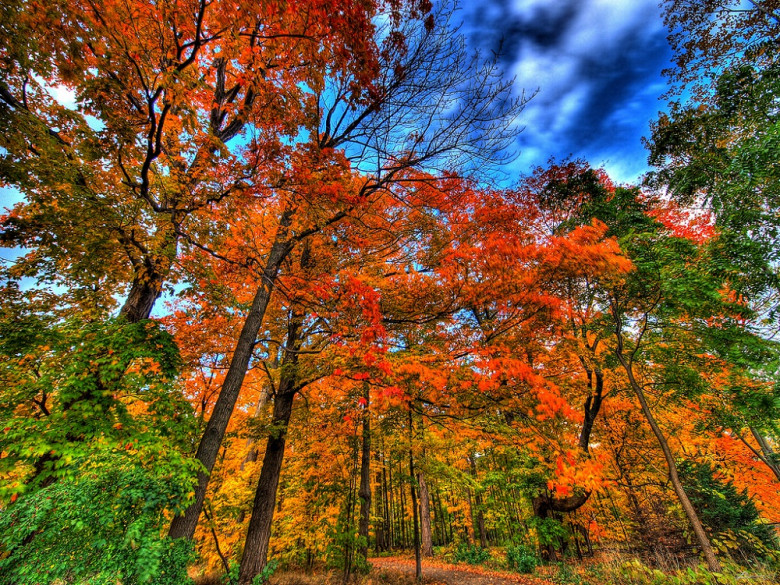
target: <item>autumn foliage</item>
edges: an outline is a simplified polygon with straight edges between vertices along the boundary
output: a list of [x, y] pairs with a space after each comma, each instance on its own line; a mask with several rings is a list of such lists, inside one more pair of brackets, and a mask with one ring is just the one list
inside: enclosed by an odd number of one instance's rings
[[[777, 344], [772, 338], [774, 280], [740, 272], [730, 246], [755, 234], [737, 234], [722, 205], [698, 206], [647, 187], [619, 185], [583, 161], [554, 162], [500, 188], [489, 173], [506, 158], [522, 105], [490, 63], [469, 55], [445, 8], [423, 1], [113, 1], [9, 2], [1, 8], [0, 181], [20, 193], [20, 201], [0, 217], [0, 239], [17, 257], [3, 269], [0, 351], [0, 583], [183, 583], [196, 572], [248, 585], [279, 567], [336, 570], [346, 579], [369, 570], [370, 554], [413, 549], [420, 556], [481, 563], [502, 546], [515, 569], [618, 549], [658, 565], [661, 550], [678, 559], [701, 553], [712, 572], [729, 563], [776, 563], [780, 468], [777, 457]], [[751, 263], [776, 271], [775, 258], [753, 256]], [[53, 97], [64, 91], [76, 101], [66, 106]]]

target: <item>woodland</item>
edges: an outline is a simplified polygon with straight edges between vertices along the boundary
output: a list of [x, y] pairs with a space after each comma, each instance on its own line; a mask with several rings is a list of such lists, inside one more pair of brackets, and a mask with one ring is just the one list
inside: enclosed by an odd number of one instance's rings
[[[407, 578], [376, 569], [384, 557], [414, 560], [409, 582], [421, 580], [435, 563], [499, 572], [522, 583], [625, 584], [774, 583], [780, 574], [780, 441], [778, 229], [780, 225], [780, 1], [666, 0], [662, 3], [675, 62], [667, 72], [669, 109], [656, 119], [646, 140], [652, 170], [636, 185], [620, 184], [582, 160], [556, 160], [523, 176], [506, 177], [528, 95], [505, 78], [494, 55], [475, 54], [464, 40], [455, 6], [425, 0], [5, 0], [0, 3], [0, 184], [20, 194], [20, 201], [0, 214], [0, 287], [0, 584], [395, 583]], [[55, 99], [57, 87], [76, 96], [73, 108]]]

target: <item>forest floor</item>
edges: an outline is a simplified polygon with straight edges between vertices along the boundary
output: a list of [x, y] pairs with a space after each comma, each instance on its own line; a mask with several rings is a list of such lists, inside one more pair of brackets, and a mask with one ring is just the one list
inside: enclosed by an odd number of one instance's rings
[[[505, 572], [490, 570], [483, 567], [460, 564], [456, 565], [428, 559], [422, 559], [422, 566], [423, 583], [430, 585], [553, 585], [548, 580]], [[368, 559], [374, 568], [369, 576], [375, 584], [393, 583], [392, 578], [386, 578], [396, 575], [414, 577], [415, 571], [415, 561], [406, 557], [380, 557]]]

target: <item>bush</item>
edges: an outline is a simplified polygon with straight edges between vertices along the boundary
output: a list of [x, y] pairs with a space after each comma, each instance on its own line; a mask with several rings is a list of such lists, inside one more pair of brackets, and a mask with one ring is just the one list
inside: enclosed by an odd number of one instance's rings
[[104, 453], [83, 463], [71, 481], [62, 480], [20, 498], [0, 515], [0, 585], [33, 585], [57, 582], [115, 585], [118, 581], [125, 585], [177, 585], [188, 583], [187, 566], [193, 557], [192, 545], [185, 541], [174, 541], [160, 535], [166, 520], [166, 512], [180, 511], [188, 502], [194, 474], [186, 462], [176, 465], [162, 465], [162, 455], [155, 461], [159, 467], [145, 469], [125, 453]]
[[343, 575], [366, 574], [372, 569], [366, 558], [357, 552], [367, 544], [365, 538], [359, 535], [356, 528], [348, 520], [347, 508], [343, 508], [340, 513], [335, 527], [329, 532], [330, 542], [326, 550], [326, 565], [328, 569], [334, 569], [340, 571]]
[[474, 565], [485, 563], [486, 561], [490, 560], [491, 556], [488, 550], [473, 544], [471, 545], [461, 543], [455, 551], [454, 556], [454, 560], [457, 562], [463, 562]]
[[533, 550], [524, 545], [511, 545], [506, 548], [507, 566], [510, 570], [515, 570], [521, 573], [528, 574], [533, 573], [535, 569], [539, 564], [539, 559]]

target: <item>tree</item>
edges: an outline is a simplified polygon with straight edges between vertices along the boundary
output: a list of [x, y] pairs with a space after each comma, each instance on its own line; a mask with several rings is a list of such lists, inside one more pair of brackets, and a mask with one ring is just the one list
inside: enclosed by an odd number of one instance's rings
[[694, 99], [701, 102], [706, 96], [723, 69], [737, 68], [741, 64], [753, 62], [757, 57], [761, 62], [770, 63], [774, 60], [772, 46], [780, 34], [780, 11], [775, 2], [764, 0], [749, 0], [747, 4], [734, 0], [708, 0], [704, 3], [693, 0], [664, 0], [664, 20], [669, 32], [669, 40], [674, 52], [675, 67], [664, 72], [676, 86], [672, 91], [692, 90]]
[[[668, 441], [649, 404], [645, 391], [655, 377], [653, 364], [662, 369], [669, 366], [671, 382], [680, 373], [671, 362], [654, 360], [647, 352], [652, 343], [665, 347], [677, 343], [677, 353], [685, 352], [684, 332], [705, 333], [697, 328], [696, 316], [715, 318], [728, 307], [719, 291], [721, 282], [711, 280], [706, 272], [695, 270], [696, 248], [690, 240], [665, 236], [646, 212], [635, 191], [618, 189], [612, 198], [595, 200], [588, 209], [613, 225], [613, 232], [621, 236], [621, 244], [636, 268], [624, 280], [613, 285], [608, 295], [615, 344], [614, 353], [662, 450], [673, 488], [690, 523], [711, 571], [720, 571], [720, 566], [704, 529], [679, 477], [676, 461]], [[671, 326], [674, 320], [690, 325], [679, 327]], [[685, 382], [677, 378], [677, 383], [685, 388]], [[707, 338], [697, 337], [700, 343]]]
[[[778, 70], [776, 40], [780, 25], [780, 13], [773, 2], [751, 2], [745, 7], [732, 2], [710, 2], [704, 7], [687, 2], [669, 2], [666, 15], [678, 67], [667, 72], [672, 81], [697, 89], [688, 103], [672, 103], [670, 114], [662, 114], [652, 128], [652, 137], [648, 142], [650, 162], [658, 169], [648, 175], [647, 184], [657, 189], [666, 189], [679, 203], [702, 205], [711, 216], [716, 236], [710, 242], [711, 253], [717, 260], [712, 264], [736, 296], [755, 311], [754, 324], [766, 330], [764, 336], [770, 336], [778, 315], [777, 234], [778, 178], [776, 172]], [[749, 427], [761, 459], [772, 468], [774, 457], [771, 437], [776, 431], [776, 413], [769, 407], [756, 409], [738, 400], [744, 407], [740, 423], [731, 419], [737, 435], [743, 435], [743, 427]], [[758, 359], [751, 367], [761, 378], [772, 379], [773, 371]]]
[[[207, 247], [211, 211], [228, 197], [257, 198], [288, 150], [284, 147], [306, 128], [313, 104], [303, 86], [318, 87], [324, 70], [346, 70], [354, 82], [349, 92], [356, 101], [369, 94], [379, 57], [372, 42], [374, 6], [327, 1], [301, 4], [207, 2], [200, 0], [167, 0], [163, 2], [52, 2], [33, 10], [26, 2], [4, 5], [3, 68], [7, 73], [0, 87], [0, 124], [3, 130], [1, 181], [20, 190], [26, 199], [3, 222], [4, 243], [33, 248], [17, 269], [24, 274], [39, 273], [52, 282], [61, 282], [104, 305], [113, 305], [111, 296], [130, 286], [120, 313], [133, 322], [148, 317], [166, 282], [170, 281], [181, 243]], [[75, 110], [60, 105], [50, 93], [64, 90], [76, 97]]]
[[[522, 98], [512, 100], [507, 94], [511, 85], [498, 80], [494, 63], [480, 68], [481, 61], [469, 58], [463, 41], [440, 15], [421, 20], [413, 9], [405, 14], [399, 26], [378, 35], [380, 61], [377, 82], [358, 95], [351, 90], [360, 86], [359, 77], [337, 74], [330, 79], [340, 99], [324, 110], [320, 99], [310, 132], [310, 142], [298, 146], [300, 166], [293, 164], [291, 171], [324, 167], [341, 169], [336, 177], [307, 172], [289, 174], [290, 185], [274, 192], [280, 197], [277, 228], [263, 265], [257, 290], [235, 348], [229, 369], [196, 455], [207, 471], [200, 476], [195, 502], [185, 515], [173, 520], [170, 535], [191, 538], [201, 509], [210, 472], [237, 399], [274, 286], [285, 257], [304, 239], [337, 224], [348, 216], [368, 209], [383, 191], [404, 180], [403, 172], [416, 166], [451, 165], [464, 156], [470, 164], [499, 155], [515, 132], [510, 123], [525, 103]], [[359, 171], [355, 182], [346, 180], [348, 159]], [[412, 122], [426, 132], [414, 132]], [[408, 137], [401, 141], [399, 132]]]
[[2, 472], [15, 478], [11, 494], [27, 493], [49, 485], [61, 477], [70, 477], [74, 470], [69, 462], [85, 459], [101, 442], [122, 445], [147, 438], [184, 449], [191, 426], [190, 409], [174, 384], [179, 365], [178, 351], [170, 336], [153, 322], [131, 324], [121, 320], [98, 320], [82, 323], [75, 320], [59, 321], [40, 308], [49, 300], [36, 302], [34, 293], [20, 293], [13, 282], [5, 287], [6, 298], [3, 309], [4, 335], [0, 348], [0, 364], [4, 388], [0, 401], [0, 420], [6, 430], [2, 443]]
[[105, 583], [119, 577], [129, 582], [183, 577], [192, 554], [189, 547], [161, 538], [161, 525], [168, 515], [187, 507], [198, 467], [187, 455], [194, 428], [194, 417], [175, 382], [179, 365], [178, 351], [170, 335], [153, 322], [129, 323], [126, 319], [88, 320], [77, 314], [66, 320], [49, 313], [50, 298], [39, 299], [41, 291], [20, 292], [13, 280], [4, 286], [1, 313], [3, 336], [0, 345], [0, 378], [4, 382], [0, 402], [0, 425], [5, 429], [0, 444], [3, 509], [0, 518], [3, 549], [0, 571], [2, 583], [34, 583], [73, 578]]

